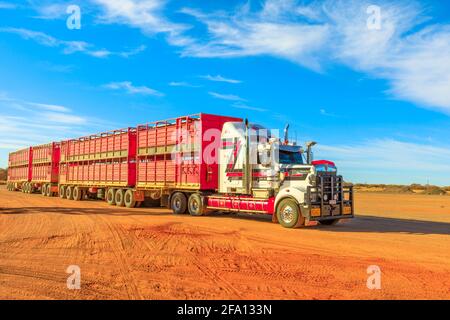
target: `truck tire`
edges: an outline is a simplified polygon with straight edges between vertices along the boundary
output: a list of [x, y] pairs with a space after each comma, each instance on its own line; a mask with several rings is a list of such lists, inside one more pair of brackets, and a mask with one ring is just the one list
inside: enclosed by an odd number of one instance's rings
[[186, 196], [182, 193], [180, 192], [176, 192], [171, 198], [171, 210], [172, 208], [174, 214], [182, 214], [186, 213], [187, 207], [187, 200]]
[[291, 199], [283, 199], [277, 207], [277, 218], [280, 224], [281, 225], [286, 228], [296, 228], [301, 226], [305, 224], [305, 219], [302, 215], [299, 206], [295, 200]]
[[188, 210], [191, 216], [201, 216], [205, 214], [205, 208], [204, 204], [203, 199], [200, 194], [194, 193], [192, 194], [191, 194], [188, 200]]
[[136, 202], [133, 190], [129, 189], [127, 190], [126, 191], [124, 197], [124, 203], [127, 208], [132, 208], [136, 207]]
[[107, 190], [106, 196], [106, 200], [109, 205], [115, 205], [115, 190], [111, 188]]
[[73, 190], [73, 200], [78, 201], [80, 201], [82, 198], [83, 192], [81, 188], [77, 187], [76, 186]]
[[46, 196], [49, 197], [53, 197], [54, 195], [54, 194], [51, 190], [51, 184], [47, 184], [46, 189]]
[[115, 202], [116, 206], [122, 207], [125, 206], [124, 199], [124, 195], [125, 191], [122, 189], [118, 189], [115, 194]]
[[66, 197], [69, 200], [73, 200], [73, 187], [71, 186], [67, 186], [66, 189], [66, 193], [65, 191]]
[[341, 220], [339, 219], [334, 219], [330, 220], [324, 220], [318, 222], [322, 225], [335, 225]]
[[59, 188], [59, 196], [61, 199], [65, 199], [66, 197], [66, 187], [63, 185], [62, 184]]
[[43, 196], [47, 196], [47, 192], [46, 188], [47, 190], [47, 185], [43, 184], [41, 187], [41, 193]]

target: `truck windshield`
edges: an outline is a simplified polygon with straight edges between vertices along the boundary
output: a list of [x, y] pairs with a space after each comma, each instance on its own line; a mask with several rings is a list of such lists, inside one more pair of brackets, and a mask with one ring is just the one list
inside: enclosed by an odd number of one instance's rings
[[279, 163], [282, 164], [303, 164], [303, 158], [300, 152], [296, 152], [282, 151], [280, 149], [279, 156]]

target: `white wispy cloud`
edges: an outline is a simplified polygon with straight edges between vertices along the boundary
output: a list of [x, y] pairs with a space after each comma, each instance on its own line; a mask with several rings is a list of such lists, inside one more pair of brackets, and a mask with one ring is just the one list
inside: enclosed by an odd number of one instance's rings
[[[267, 1], [263, 10], [259, 12], [251, 12], [249, 3], [238, 8], [235, 12], [227, 13], [220, 12], [207, 14], [185, 7], [182, 12], [195, 18], [207, 27], [209, 37], [191, 43], [183, 48], [183, 55], [198, 57], [236, 57], [268, 55], [289, 60], [305, 66], [315, 70], [320, 70], [320, 64], [316, 57], [316, 53], [326, 41], [329, 31], [327, 25], [297, 23], [291, 12], [281, 14], [282, 9], [275, 10], [279, 4], [286, 7], [285, 1]], [[272, 8], [267, 10], [269, 2]]]
[[202, 86], [198, 85], [195, 85], [188, 82], [182, 81], [173, 81], [169, 83], [169, 86], [178, 87], [183, 87], [198, 88]]
[[338, 116], [334, 114], [329, 112], [325, 109], [320, 109], [320, 113], [322, 116], [331, 117], [336, 117]]
[[386, 79], [391, 87], [387, 94], [396, 98], [413, 102], [420, 106], [434, 108], [450, 114], [450, 41], [450, 25], [445, 23], [437, 24], [429, 24], [425, 10], [416, 2], [404, 1], [394, 2], [382, 1], [377, 3], [381, 9], [381, 30], [372, 30], [367, 27], [368, 14], [366, 10], [372, 3], [365, 1], [313, 1], [305, 5], [301, 1], [287, 0], [266, 0], [259, 11], [252, 10], [249, 2], [231, 12], [210, 12], [206, 13], [190, 8], [183, 8], [182, 12], [191, 16], [207, 28], [207, 33], [183, 46], [181, 55], [197, 57], [237, 57], [266, 55], [288, 60], [313, 70], [325, 73], [328, 66], [338, 64], [343, 65], [376, 78]]
[[166, 18], [163, 12], [167, 1], [163, 0], [123, 0], [119, 1], [113, 0], [91, 0], [102, 8], [102, 12], [99, 19], [103, 23], [128, 25], [133, 27], [139, 29], [146, 34], [152, 36], [159, 33], [165, 34], [168, 42], [174, 45], [186, 45], [191, 42], [190, 38], [182, 33], [190, 27], [183, 24], [173, 22]]
[[41, 45], [49, 47], [61, 48], [63, 53], [67, 55], [77, 53], [81, 53], [98, 58], [103, 58], [111, 56], [118, 56], [126, 58], [137, 54], [145, 50], [146, 46], [141, 46], [135, 49], [127, 51], [117, 52], [104, 49], [98, 49], [93, 45], [84, 41], [69, 41], [61, 40], [42, 32], [21, 28], [5, 27], [7, 28], [0, 28], [0, 32], [7, 33], [16, 34], [27, 40], [32, 40]]
[[104, 85], [105, 88], [113, 90], [122, 90], [129, 94], [151, 95], [152, 96], [163, 96], [164, 94], [154, 89], [150, 88], [146, 86], [135, 86], [129, 81], [125, 81], [121, 82], [114, 82]]
[[213, 92], [210, 91], [209, 94], [210, 95], [215, 98], [224, 100], [233, 101], [239, 101], [243, 102], [246, 101], [246, 100], [236, 95], [232, 94], [224, 94]]
[[[367, 75], [371, 78], [385, 79], [389, 85], [388, 96], [412, 102], [422, 107], [431, 108], [450, 114], [450, 42], [450, 23], [434, 23], [420, 2], [401, 0], [396, 2], [381, 0], [376, 3], [381, 9], [381, 27], [378, 31], [367, 28], [367, 9], [372, 2], [365, 0], [318, 0], [307, 2], [296, 0], [265, 0], [260, 3], [246, 2], [234, 9], [207, 12], [187, 7], [181, 8], [178, 12], [189, 16], [197, 22], [191, 25], [171, 21], [165, 14], [167, 0], [90, 0], [100, 9], [99, 20], [104, 23], [126, 25], [140, 30], [145, 34], [152, 37], [158, 34], [164, 35], [168, 43], [179, 48], [181, 56], [204, 58], [222, 58], [268, 56], [287, 60], [317, 72], [325, 72], [336, 65], [342, 65]], [[107, 50], [96, 49], [83, 42], [62, 42], [46, 35], [34, 33], [33, 38], [44, 45], [63, 47], [65, 53], [82, 52], [97, 57], [105, 57], [115, 54]], [[21, 29], [22, 37], [32, 37]]]
[[15, 9], [17, 6], [17, 4], [15, 4], [8, 2], [0, 1], [0, 9]]
[[50, 111], [53, 111], [65, 113], [70, 113], [72, 110], [64, 106], [48, 104], [36, 103], [29, 102], [28, 104], [32, 106], [35, 106], [42, 109]]
[[201, 78], [211, 81], [218, 82], [222, 82], [234, 84], [238, 84], [242, 82], [242, 81], [234, 79], [228, 78], [226, 78], [220, 75], [214, 75], [216, 76], [208, 75], [202, 75]]
[[248, 110], [252, 111], [263, 112], [269, 111], [267, 109], [251, 106], [248, 105], [241, 102], [237, 102], [232, 105], [232, 107], [240, 109]]
[[79, 136], [83, 136], [96, 131], [104, 130], [112, 125], [101, 120], [74, 113], [72, 109], [63, 105], [28, 101], [11, 97], [4, 93], [0, 93], [0, 167], [7, 166], [8, 152], [27, 146], [41, 144]]
[[[423, 144], [404, 142], [392, 139], [377, 139], [358, 144], [340, 145], [317, 145], [317, 155], [322, 158], [331, 159], [336, 162], [341, 171], [347, 179], [357, 182], [366, 182], [360, 180], [362, 176], [370, 182], [379, 183], [394, 183], [401, 180], [405, 183], [426, 183], [429, 178], [434, 177], [435, 181], [429, 181], [436, 184], [448, 185], [448, 177], [450, 177], [450, 148], [447, 146], [439, 146], [428, 144]], [[441, 179], [435, 177], [442, 177]]]
[[60, 19], [69, 15], [66, 12], [69, 3], [47, 3], [49, 4], [43, 3], [39, 3], [39, 4], [32, 2], [30, 4], [37, 13], [36, 17], [35, 18], [47, 20]]

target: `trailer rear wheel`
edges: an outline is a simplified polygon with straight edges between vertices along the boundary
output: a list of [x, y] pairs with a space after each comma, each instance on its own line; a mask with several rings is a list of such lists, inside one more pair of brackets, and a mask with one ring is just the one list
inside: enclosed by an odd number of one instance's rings
[[277, 218], [279, 222], [283, 227], [290, 228], [295, 228], [304, 225], [306, 219], [302, 215], [299, 207], [296, 201], [292, 199], [285, 199], [280, 202], [277, 208]]
[[322, 225], [335, 225], [341, 220], [339, 219], [333, 219], [329, 220], [324, 220], [318, 222]]
[[51, 189], [52, 185], [51, 187], [51, 184], [47, 184], [46, 189], [46, 196], [49, 197], [53, 197], [54, 195], [54, 194]]
[[67, 186], [66, 189], [66, 198], [69, 200], [73, 200], [73, 187], [71, 186]]
[[63, 199], [66, 198], [66, 187], [63, 185], [62, 184], [59, 188], [59, 197]]
[[115, 202], [116, 206], [122, 207], [125, 206], [124, 199], [124, 195], [125, 191], [122, 189], [118, 189], [115, 194]]
[[171, 207], [173, 211], [173, 213], [178, 214], [182, 214], [186, 213], [187, 207], [187, 200], [186, 196], [182, 193], [180, 192], [176, 192], [171, 198]]
[[136, 207], [136, 201], [135, 199], [133, 190], [129, 189], [127, 190], [126, 191], [124, 197], [124, 202], [126, 207], [128, 208], [132, 208]]
[[203, 200], [201, 196], [202, 195], [196, 194], [198, 193], [194, 193], [190, 195], [188, 202], [188, 210], [191, 216], [199, 216], [204, 215], [205, 211]]
[[110, 205], [115, 205], [115, 190], [111, 188], [107, 190], [106, 199], [107, 203]]
[[83, 191], [79, 187], [75, 187], [73, 190], [73, 200], [78, 201], [80, 201], [82, 198]]

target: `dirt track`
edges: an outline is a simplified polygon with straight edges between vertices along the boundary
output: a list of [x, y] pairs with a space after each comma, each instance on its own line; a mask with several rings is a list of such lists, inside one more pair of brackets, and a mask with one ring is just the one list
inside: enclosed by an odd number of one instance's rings
[[[450, 197], [359, 193], [356, 199], [359, 218], [331, 227], [318, 226], [292, 230], [271, 223], [270, 218], [217, 215], [206, 217], [174, 216], [168, 210], [148, 208], [130, 209], [111, 207], [102, 202], [79, 202], [7, 192], [2, 185], [0, 192], [0, 299], [275, 299], [418, 299], [450, 299]], [[382, 269], [382, 290], [370, 290], [366, 288], [367, 267], [374, 264]], [[70, 265], [78, 265], [81, 269], [81, 290], [67, 290], [65, 269]]]

